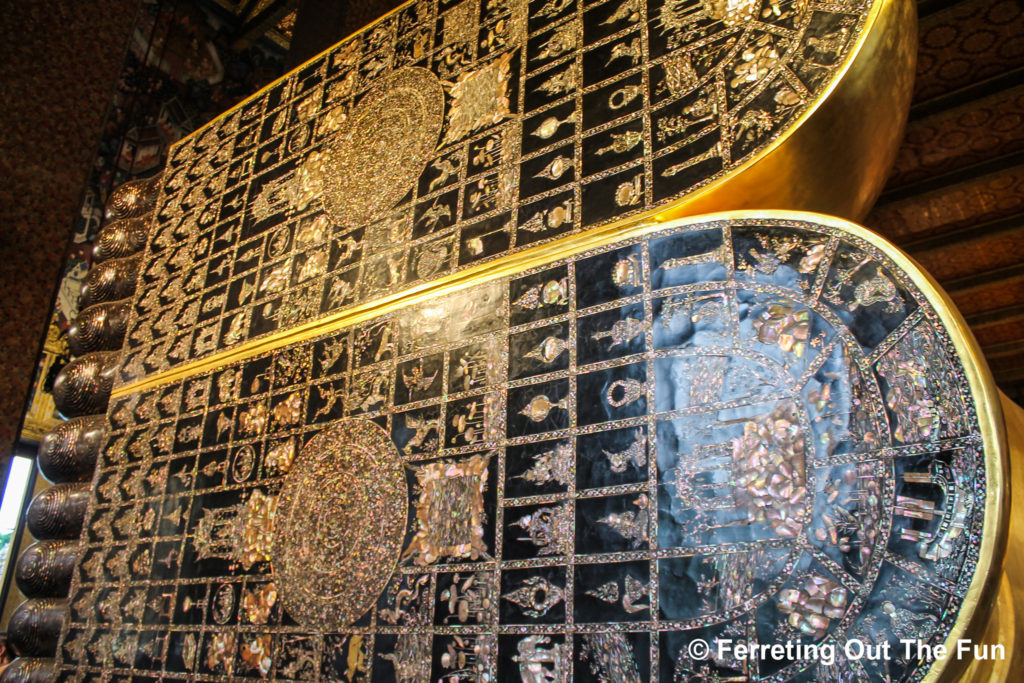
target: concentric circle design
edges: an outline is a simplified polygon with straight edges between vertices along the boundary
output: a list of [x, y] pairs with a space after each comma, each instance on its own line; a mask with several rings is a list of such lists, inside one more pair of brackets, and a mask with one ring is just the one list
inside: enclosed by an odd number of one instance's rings
[[409, 67], [397, 71], [383, 80], [363, 97], [326, 151], [324, 166], [324, 184], [323, 205], [329, 216], [340, 225], [358, 225], [378, 217], [389, 210], [407, 193], [423, 170], [437, 143], [443, 122], [444, 94], [440, 81], [431, 71], [421, 67]]
[[369, 421], [356, 419], [340, 422], [314, 437], [306, 444], [289, 473], [280, 494], [271, 561], [282, 604], [288, 615], [302, 624], [323, 631], [340, 630], [358, 619], [375, 601], [397, 565], [406, 524], [408, 491], [399, 454], [382, 428]]

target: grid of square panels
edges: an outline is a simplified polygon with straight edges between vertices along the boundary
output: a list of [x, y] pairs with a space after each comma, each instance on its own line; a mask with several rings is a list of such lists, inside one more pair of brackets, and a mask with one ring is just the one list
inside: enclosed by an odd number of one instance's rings
[[[61, 651], [63, 680], [82, 680], [100, 672], [175, 680], [439, 680], [683, 680], [707, 668], [686, 653], [694, 641], [841, 643], [848, 638], [892, 640], [907, 636], [893, 615], [913, 618], [924, 640], [948, 632], [972, 576], [984, 517], [984, 458], [966, 380], [937, 318], [906, 277], [873, 247], [830, 228], [793, 221], [734, 220], [686, 227], [614, 245], [461, 292], [111, 403], [111, 433], [98, 470]], [[325, 633], [282, 610], [283, 583], [272, 567], [278, 495], [311, 438], [347, 420], [370, 421], [389, 436], [402, 462], [410, 499], [398, 567], [366, 567], [367, 574], [384, 572], [386, 587], [362, 616], [338, 633]], [[716, 663], [716, 675], [781, 680], [814, 674], [814, 660], [762, 659]], [[349, 539], [319, 538], [314, 528], [304, 549], [324, 567]], [[893, 679], [917, 680], [927, 667], [909, 660]], [[842, 662], [849, 675], [877, 675], [872, 663]], [[312, 516], [339, 513], [330, 500]], [[941, 508], [953, 486], [958, 504]], [[375, 519], [375, 509], [345, 513]]]
[[[175, 148], [168, 164], [129, 335], [123, 381], [129, 381], [461, 269], [585, 229], [652, 210], [725, 173], [781, 135], [841, 68], [870, 8], [869, 3], [825, 4], [779, 2], [761, 16], [753, 4], [742, 3], [724, 16], [697, 4], [638, 0], [564, 1], [415, 2], [327, 52]], [[323, 208], [324, 186], [314, 160], [338, 145], [353, 112], [386, 77], [412, 67], [427, 69], [445, 86], [444, 124], [436, 150], [402, 200], [364, 225], [338, 225]]]

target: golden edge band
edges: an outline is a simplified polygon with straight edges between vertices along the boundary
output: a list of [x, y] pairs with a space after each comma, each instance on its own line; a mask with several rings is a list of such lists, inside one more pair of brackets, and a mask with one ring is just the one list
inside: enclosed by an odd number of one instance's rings
[[[575, 255], [611, 243], [692, 224], [745, 219], [762, 220], [802, 220], [838, 229], [864, 240], [893, 260], [922, 292], [947, 330], [964, 367], [982, 434], [986, 467], [985, 529], [975, 573], [946, 642], [947, 652], [955, 652], [959, 639], [982, 642], [998, 594], [1009, 529], [1009, 462], [1005, 429], [999, 396], [986, 362], [968, 326], [947, 294], [911, 257], [872, 231], [840, 218], [808, 212], [765, 210], [761, 211], [728, 211], [681, 219], [640, 223], [629, 227], [609, 226], [544, 245], [371, 302], [271, 337], [253, 341], [226, 352], [116, 388], [113, 396], [124, 396], [335, 331], [402, 308]], [[956, 680], [971, 662], [951, 657], [935, 663], [923, 680], [927, 683]], [[1005, 644], [1009, 653], [1015, 652], [1014, 644]]]

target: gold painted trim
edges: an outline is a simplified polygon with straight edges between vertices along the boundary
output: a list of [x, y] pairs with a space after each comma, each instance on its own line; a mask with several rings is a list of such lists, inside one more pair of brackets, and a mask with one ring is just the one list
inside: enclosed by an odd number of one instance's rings
[[[983, 666], [985, 662], [971, 664], [961, 680], [973, 682], [1012, 681], [1009, 671], [1019, 671], [1024, 664], [1024, 555], [1019, 552], [1007, 552], [996, 608], [992, 612], [986, 632], [985, 643], [1004, 645], [1007, 656], [1003, 662], [993, 662], [991, 667]], [[1024, 409], [1000, 391], [1000, 402], [1004, 419], [1008, 449], [1007, 457], [1010, 474], [1008, 485], [1010, 489], [1009, 527], [1008, 548], [1024, 548]]]
[[1009, 672], [1020, 668], [1019, 660], [1024, 653], [1014, 645], [1018, 642], [1016, 632], [1020, 626], [1014, 607], [1012, 586], [1008, 574], [1004, 571], [999, 584], [998, 597], [984, 634], [983, 645], [990, 647], [1001, 646], [1005, 649], [1005, 658], [1000, 659], [994, 658], [970, 661], [960, 679], [965, 683], [992, 683], [1012, 680]]

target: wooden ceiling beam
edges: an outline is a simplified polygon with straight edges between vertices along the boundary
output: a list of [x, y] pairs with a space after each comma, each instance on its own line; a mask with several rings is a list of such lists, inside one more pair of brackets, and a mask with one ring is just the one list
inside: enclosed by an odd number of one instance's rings
[[[997, 384], [1005, 386], [1011, 384], [1015, 384], [1024, 382], [1024, 362], [1022, 362], [1020, 367], [1014, 369], [1001, 374], [993, 373]], [[1024, 394], [1024, 387], [1017, 387], [1017, 391]]]
[[952, 295], [962, 295], [983, 289], [996, 284], [1004, 284], [1024, 280], [1024, 262], [996, 269], [973, 275], [952, 279], [941, 283], [948, 293]]
[[[983, 347], [983, 351], [986, 357], [993, 358], [1011, 356], [1020, 354], [1024, 354], [1024, 339], [1019, 339], [991, 345]], [[993, 373], [997, 375], [1000, 373]]]
[[1024, 81], [1024, 67], [1019, 67], [964, 87], [912, 104], [909, 115], [909, 120], [913, 121], [956, 108], [965, 104], [991, 96], [999, 92], [1016, 88]]
[[1024, 321], [1024, 303], [1021, 303], [965, 316], [967, 323], [973, 328], [978, 328]]
[[944, 189], [979, 178], [1024, 165], [1024, 151], [1016, 151], [948, 172], [943, 174], [935, 175], [883, 192], [875, 206], [879, 206], [904, 200]]
[[274, 0], [258, 14], [244, 24], [240, 30], [238, 36], [232, 44], [232, 49], [238, 51], [246, 49], [252, 45], [269, 30], [275, 26], [291, 11], [298, 5], [298, 0]]
[[1008, 235], [1024, 229], [1024, 213], [1014, 215], [983, 223], [963, 227], [933, 235], [922, 237], [898, 243], [902, 249], [911, 253], [916, 254], [953, 245], [966, 245], [997, 237]]
[[957, 5], [960, 0], [919, 0], [917, 4], [917, 11], [919, 20], [930, 15]]

